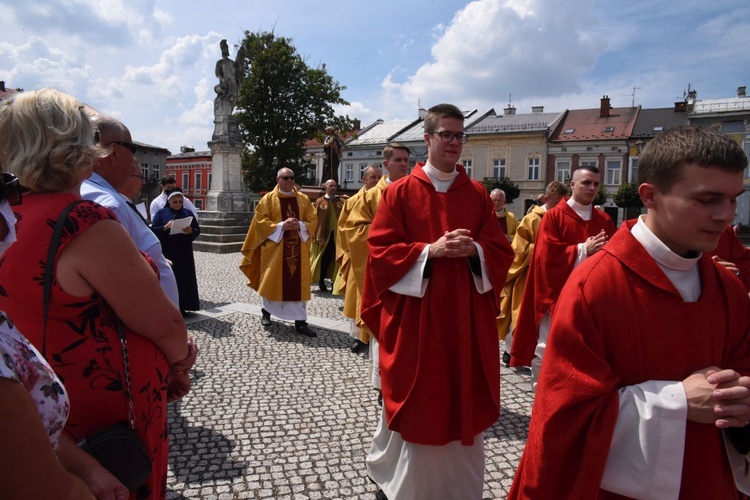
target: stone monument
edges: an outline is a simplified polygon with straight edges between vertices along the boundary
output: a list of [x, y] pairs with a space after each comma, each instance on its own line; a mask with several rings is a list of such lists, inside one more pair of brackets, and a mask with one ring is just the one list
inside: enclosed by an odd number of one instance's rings
[[220, 44], [222, 57], [216, 64], [215, 73], [220, 83], [214, 87], [216, 94], [214, 102], [214, 132], [208, 145], [212, 153], [212, 177], [206, 202], [208, 211], [216, 211], [226, 213], [245, 213], [250, 212], [249, 200], [242, 177], [241, 166], [241, 155], [245, 146], [241, 139], [237, 118], [232, 114], [240, 85], [240, 70], [234, 60], [230, 59], [227, 41], [223, 39]]
[[245, 145], [242, 141], [237, 120], [232, 114], [241, 82], [241, 69], [229, 56], [227, 41], [223, 39], [220, 44], [222, 57], [216, 64], [215, 73], [220, 83], [214, 87], [216, 94], [214, 102], [214, 130], [211, 141], [207, 142], [212, 154], [212, 166], [211, 181], [206, 200], [206, 209], [201, 216], [201, 238], [192, 245], [195, 250], [219, 253], [235, 252], [239, 251], [253, 215], [251, 210], [252, 206], [242, 178], [241, 157]]

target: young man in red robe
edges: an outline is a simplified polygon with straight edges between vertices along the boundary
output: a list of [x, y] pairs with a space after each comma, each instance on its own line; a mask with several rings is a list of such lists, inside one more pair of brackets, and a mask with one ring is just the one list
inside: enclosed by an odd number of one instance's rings
[[747, 433], [750, 404], [750, 302], [740, 280], [709, 256], [734, 215], [737, 197], [744, 191], [743, 172], [748, 160], [738, 144], [715, 129], [686, 127], [664, 132], [651, 141], [640, 158], [638, 176], [640, 196], [649, 213], [623, 225], [604, 248], [572, 273], [557, 302], [537, 391], [527, 443], [508, 499], [580, 498], [585, 499], [653, 498], [658, 499], [735, 499], [748, 481], [745, 459], [726, 438], [725, 431]]
[[368, 473], [390, 499], [482, 498], [484, 466], [483, 434], [499, 417], [499, 351], [495, 321], [500, 294], [514, 253], [504, 237], [485, 187], [469, 178], [461, 165], [457, 165], [465, 141], [463, 113], [453, 105], [441, 104], [427, 111], [424, 137], [428, 150], [427, 164], [415, 166], [412, 174], [386, 188], [368, 234], [370, 255], [364, 286], [361, 316], [379, 343], [379, 361], [384, 409], [367, 460]]
[[593, 203], [600, 186], [601, 175], [597, 167], [579, 167], [573, 173], [571, 183], [572, 196], [548, 211], [541, 222], [527, 281], [533, 285], [525, 288], [517, 325], [514, 334], [511, 349], [511, 365], [516, 366], [531, 366], [533, 387], [535, 388], [546, 344], [550, 321], [555, 303], [563, 286], [575, 267], [591, 256], [598, 252], [615, 231], [614, 225], [607, 214], [594, 208]]
[[732, 226], [727, 226], [727, 228], [723, 231], [715, 250], [710, 253], [717, 262], [723, 265], [737, 276], [742, 282], [748, 292], [750, 292], [750, 250], [741, 242]]

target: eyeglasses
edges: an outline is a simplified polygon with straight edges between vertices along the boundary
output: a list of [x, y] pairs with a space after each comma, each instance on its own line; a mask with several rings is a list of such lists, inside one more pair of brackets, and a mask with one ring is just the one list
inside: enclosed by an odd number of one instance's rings
[[294, 180], [295, 178], [295, 176], [281, 176], [278, 178], [285, 180]]
[[7, 200], [10, 205], [20, 205], [22, 202], [22, 196], [23, 190], [17, 178], [13, 174], [2, 172], [4, 173], [0, 173], [0, 202]]
[[135, 155], [136, 151], [136, 145], [130, 142], [120, 141], [112, 141], [106, 144], [105, 145], [105, 146], [109, 146], [111, 144], [116, 144], [122, 147], [127, 148], [130, 150], [133, 155]]
[[439, 136], [440, 140], [444, 142], [448, 143], [452, 142], [454, 138], [461, 143], [467, 143], [469, 136], [464, 133], [453, 133], [448, 131], [444, 131], [438, 132], [433, 131], [427, 133]]

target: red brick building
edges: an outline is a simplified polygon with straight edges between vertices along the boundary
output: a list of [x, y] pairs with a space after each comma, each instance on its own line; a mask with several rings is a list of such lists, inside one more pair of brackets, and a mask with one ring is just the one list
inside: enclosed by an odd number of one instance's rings
[[183, 146], [179, 154], [171, 155], [166, 158], [166, 168], [165, 175], [175, 176], [177, 186], [181, 188], [186, 196], [193, 202], [197, 209], [202, 210], [206, 209], [206, 198], [210, 188], [212, 165], [211, 150], [199, 151]]

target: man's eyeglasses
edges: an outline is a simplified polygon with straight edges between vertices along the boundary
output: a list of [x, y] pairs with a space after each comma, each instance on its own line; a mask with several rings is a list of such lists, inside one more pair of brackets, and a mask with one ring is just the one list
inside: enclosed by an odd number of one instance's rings
[[448, 143], [452, 142], [454, 138], [461, 143], [467, 143], [469, 136], [464, 133], [453, 133], [448, 131], [444, 131], [438, 132], [433, 131], [428, 133], [430, 134], [437, 135], [441, 141]]
[[295, 178], [295, 176], [281, 176], [278, 178], [285, 180], [294, 180]]
[[136, 145], [130, 142], [120, 141], [112, 141], [104, 145], [108, 146], [112, 144], [116, 144], [122, 147], [127, 148], [130, 150], [133, 155], [135, 155], [136, 151]]
[[2, 172], [4, 173], [0, 173], [0, 202], [7, 200], [10, 205], [20, 205], [22, 202], [22, 194], [23, 190], [17, 178], [13, 174]]

